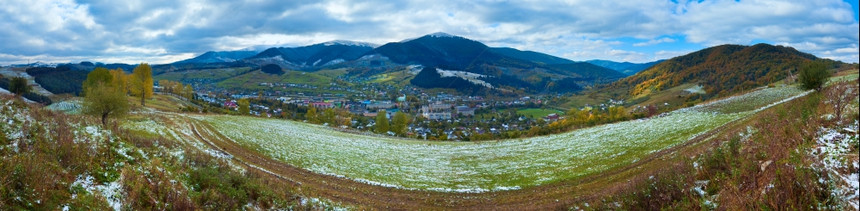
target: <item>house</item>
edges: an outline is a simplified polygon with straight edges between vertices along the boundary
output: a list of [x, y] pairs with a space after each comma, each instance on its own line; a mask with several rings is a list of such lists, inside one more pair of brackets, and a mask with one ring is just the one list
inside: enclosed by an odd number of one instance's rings
[[551, 122], [556, 121], [560, 118], [558, 114], [556, 113], [552, 113], [543, 118], [547, 122]]
[[226, 102], [225, 100], [224, 107], [229, 108], [236, 108], [238, 107], [235, 100], [227, 100]]
[[477, 109], [473, 108], [472, 108], [468, 106], [462, 105], [455, 107], [455, 109], [456, 113], [460, 116], [474, 116], [475, 114], [475, 110]]
[[389, 101], [381, 101], [379, 102], [371, 102], [367, 104], [366, 104], [365, 108], [368, 110], [388, 109], [394, 108], [395, 104]]
[[331, 103], [325, 102], [310, 102], [309, 105], [318, 109], [325, 109], [332, 108], [335, 106]]
[[435, 103], [428, 105], [420, 107], [421, 115], [429, 120], [448, 120], [452, 119], [451, 104]]

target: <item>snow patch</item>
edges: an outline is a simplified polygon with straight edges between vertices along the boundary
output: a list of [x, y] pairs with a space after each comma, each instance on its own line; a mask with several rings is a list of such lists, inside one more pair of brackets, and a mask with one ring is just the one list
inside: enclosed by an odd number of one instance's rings
[[492, 88], [494, 87], [490, 84], [482, 80], [478, 79], [478, 78], [487, 76], [475, 73], [474, 73], [462, 71], [451, 70], [447, 70], [436, 68], [436, 70], [441, 76], [442, 77], [457, 77], [468, 81], [474, 84], [484, 86], [488, 88]]
[[354, 41], [342, 40], [333, 40], [335, 41], [331, 41], [323, 43], [325, 46], [340, 45], [352, 46], [363, 47], [368, 47], [375, 48], [379, 46], [378, 44], [363, 42]]
[[828, 172], [830, 180], [819, 179], [819, 182], [824, 184], [831, 183], [836, 185], [832, 194], [840, 198], [856, 210], [860, 209], [860, 204], [857, 203], [860, 198], [860, 182], [858, 176], [860, 172], [856, 155], [852, 156], [852, 148], [858, 144], [858, 121], [857, 121], [845, 128], [838, 129], [824, 128], [819, 128], [819, 135], [816, 141], [817, 146], [809, 153], [818, 158], [819, 162], [812, 168], [822, 169]]
[[[77, 186], [81, 187], [88, 192], [92, 194], [98, 194], [104, 197], [107, 201], [110, 207], [117, 211], [121, 210], [122, 206], [122, 186], [119, 180], [106, 184], [98, 185], [94, 183], [94, 177], [87, 175], [79, 175], [76, 179], [71, 185], [71, 189]], [[76, 194], [72, 194], [72, 198], [76, 198]]]

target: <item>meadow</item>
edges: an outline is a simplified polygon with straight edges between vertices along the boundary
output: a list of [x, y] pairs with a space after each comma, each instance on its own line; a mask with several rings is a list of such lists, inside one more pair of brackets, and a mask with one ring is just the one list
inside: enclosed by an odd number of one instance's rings
[[759, 89], [742, 95], [668, 113], [655, 118], [635, 120], [581, 129], [565, 133], [531, 138], [477, 142], [432, 142], [355, 134], [336, 131], [325, 127], [297, 122], [251, 117], [218, 115], [188, 116], [206, 122], [233, 141], [289, 164], [318, 173], [343, 177], [365, 183], [411, 190], [427, 190], [447, 192], [482, 192], [518, 189], [581, 177], [628, 165], [651, 154], [675, 146], [728, 123], [749, 116], [762, 109], [808, 93], [793, 87], [786, 86]]

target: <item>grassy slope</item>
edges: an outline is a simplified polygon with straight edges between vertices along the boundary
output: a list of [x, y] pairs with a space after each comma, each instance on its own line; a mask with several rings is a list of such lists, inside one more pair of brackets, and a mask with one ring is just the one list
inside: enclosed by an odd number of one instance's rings
[[530, 108], [528, 109], [523, 109], [517, 110], [517, 114], [527, 116], [525, 117], [532, 118], [541, 118], [546, 116], [552, 113], [555, 113], [560, 115], [564, 115], [564, 112], [562, 111], [557, 110], [553, 109], [544, 109], [534, 108]]
[[[698, 134], [711, 130], [733, 120], [750, 115], [752, 112], [732, 113], [720, 113], [706, 108], [699, 107], [675, 112], [668, 116], [641, 121], [632, 121], [589, 128], [562, 134], [518, 140], [470, 143], [413, 141], [356, 135], [337, 132], [317, 126], [287, 121], [233, 116], [199, 116], [221, 132], [234, 140], [288, 163], [320, 173], [341, 175], [362, 181], [408, 188], [449, 191], [481, 191], [528, 187], [589, 175], [629, 164], [649, 154], [682, 143]], [[754, 101], [728, 100], [730, 105], [739, 104], [751, 104], [751, 108], [761, 107], [799, 93], [795, 88], [772, 88], [751, 93], [761, 95]]]
[[260, 87], [259, 84], [264, 82], [269, 83], [288, 83], [305, 84], [320, 87], [327, 86], [332, 80], [332, 78], [310, 72], [288, 71], [282, 75], [275, 75], [264, 73], [260, 71], [251, 71], [251, 72], [226, 79], [217, 83], [218, 87], [230, 89], [256, 89]]
[[152, 76], [156, 81], [160, 80], [183, 81], [201, 79], [199, 80], [216, 81], [220, 81], [228, 78], [237, 76], [246, 72], [251, 69], [246, 67], [244, 68], [232, 68], [210, 69], [192, 70], [176, 72], [170, 72]]
[[[857, 128], [857, 101], [856, 97], [842, 123], [826, 117], [833, 114], [831, 89], [826, 89], [823, 94], [815, 93], [766, 110], [724, 129], [711, 136], [709, 141], [694, 143], [674, 153], [665, 159], [650, 164], [619, 178], [625, 184], [608, 190], [603, 197], [592, 198], [569, 206], [574, 209], [583, 208], [591, 209], [700, 210], [708, 209], [743, 210], [856, 210], [857, 205], [856, 186], [850, 192], [845, 192], [845, 176], [851, 173], [858, 174], [857, 133], [842, 129], [847, 140], [840, 143], [827, 143], [827, 139], [839, 140], [833, 136], [829, 138], [821, 131], [833, 131], [825, 128]], [[847, 81], [856, 88], [857, 69], [838, 73], [831, 81]], [[842, 163], [829, 168], [821, 162]]]

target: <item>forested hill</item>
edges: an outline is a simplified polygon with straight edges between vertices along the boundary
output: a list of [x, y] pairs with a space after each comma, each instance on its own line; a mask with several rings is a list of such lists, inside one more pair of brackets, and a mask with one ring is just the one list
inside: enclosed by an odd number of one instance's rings
[[708, 48], [682, 56], [672, 58], [634, 75], [615, 82], [611, 86], [629, 88], [631, 96], [642, 96], [654, 92], [689, 83], [702, 85], [708, 96], [720, 96], [765, 85], [783, 79], [790, 74], [796, 74], [796, 70], [804, 63], [813, 60], [823, 60], [835, 66], [838, 62], [830, 60], [820, 59], [810, 54], [801, 52], [791, 47], [777, 46], [766, 44], [757, 44], [752, 46], [734, 45], [722, 45]]

